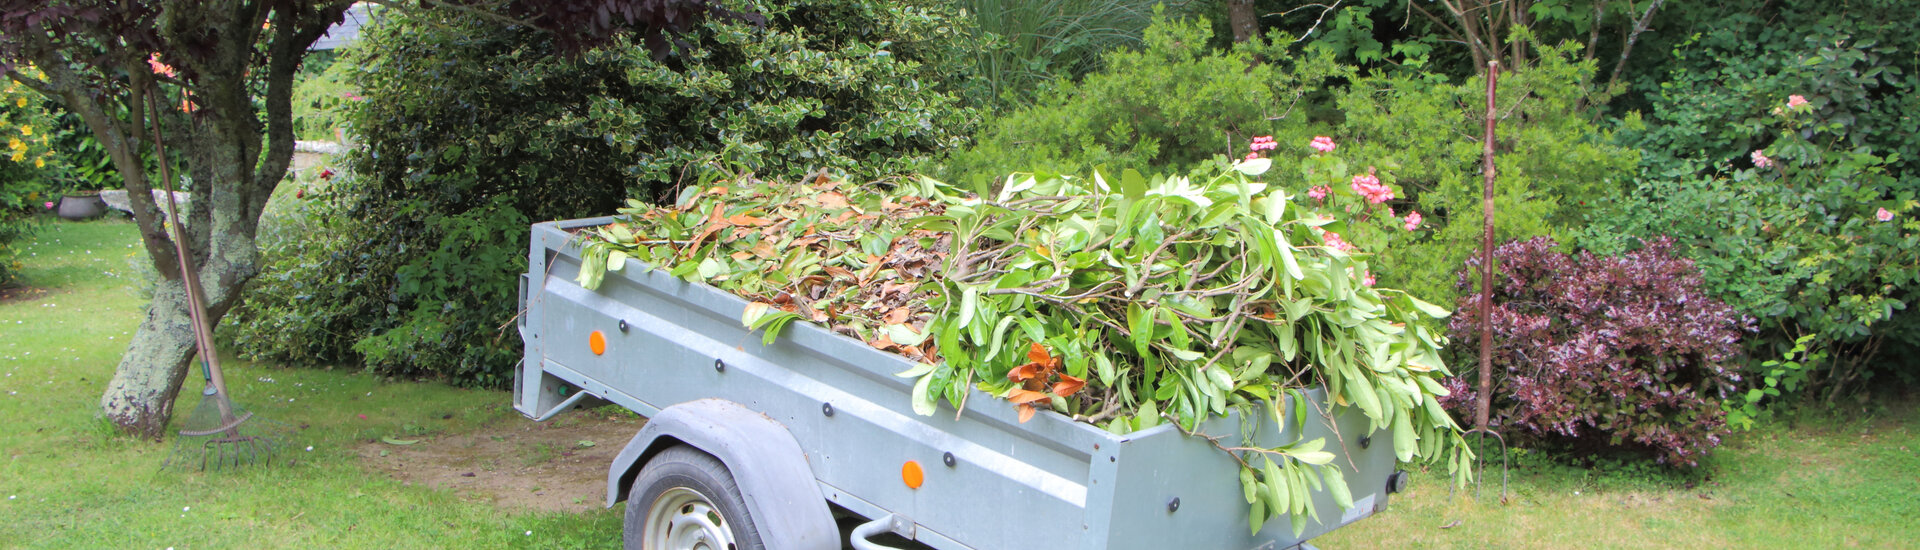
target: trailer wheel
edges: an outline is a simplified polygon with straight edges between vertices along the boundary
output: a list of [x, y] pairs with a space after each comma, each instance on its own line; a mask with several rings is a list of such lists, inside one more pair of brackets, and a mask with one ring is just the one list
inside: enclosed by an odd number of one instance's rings
[[711, 455], [687, 445], [676, 445], [660, 452], [647, 462], [633, 482], [624, 519], [624, 547], [628, 550], [765, 550], [735, 480], [724, 464]]

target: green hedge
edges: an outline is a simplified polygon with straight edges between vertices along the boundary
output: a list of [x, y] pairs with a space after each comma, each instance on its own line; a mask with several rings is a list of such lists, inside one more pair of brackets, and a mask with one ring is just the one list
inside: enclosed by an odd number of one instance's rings
[[812, 0], [803, 2], [733, 2], [731, 7], [767, 15], [766, 27], [712, 18], [685, 37], [688, 47], [658, 61], [644, 48], [622, 45], [562, 58], [547, 35], [445, 10], [400, 14], [370, 29], [360, 50], [344, 61], [354, 68], [349, 80], [364, 98], [346, 116], [366, 147], [351, 157], [349, 172], [305, 200], [318, 200], [314, 234], [269, 247], [273, 263], [255, 286], [231, 336], [249, 356], [302, 363], [362, 360], [375, 372], [399, 376], [435, 376], [475, 385], [503, 385], [521, 346], [511, 330], [518, 274], [524, 271], [527, 225], [536, 221], [610, 214], [625, 197], [668, 198], [710, 162], [722, 161], [772, 175], [795, 177], [823, 167], [871, 179], [903, 171], [937, 151], [961, 144], [978, 115], [943, 84], [966, 76], [957, 48], [967, 29], [940, 9], [865, 0]]

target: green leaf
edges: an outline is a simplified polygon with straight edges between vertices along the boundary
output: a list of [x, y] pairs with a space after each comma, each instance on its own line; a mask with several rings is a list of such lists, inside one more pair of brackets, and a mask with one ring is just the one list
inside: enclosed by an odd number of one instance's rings
[[962, 294], [962, 298], [957, 326], [964, 327], [969, 326], [972, 321], [978, 307], [978, 300], [979, 296], [977, 287], [967, 286]]
[[1279, 230], [1275, 230], [1275, 235], [1278, 253], [1282, 261], [1285, 272], [1295, 280], [1304, 280], [1304, 275], [1293, 252], [1293, 247]]
[[752, 327], [768, 312], [771, 306], [766, 303], [756, 301], [748, 304], [744, 309], [741, 321], [744, 327]]
[[921, 377], [934, 371], [936, 367], [933, 363], [918, 363], [909, 370], [894, 374], [897, 377]]
[[1266, 158], [1257, 158], [1234, 163], [1233, 169], [1239, 172], [1251, 176], [1258, 176], [1264, 173], [1270, 169], [1272, 161]]
[[920, 377], [913, 388], [911, 395], [911, 401], [914, 412], [922, 416], [932, 416], [937, 410], [936, 396], [930, 392], [931, 383], [934, 377], [930, 374]]
[[927, 336], [926, 334], [915, 330], [911, 327], [903, 324], [885, 324], [882, 329], [894, 343], [906, 346], [915, 346], [924, 342]]
[[1122, 172], [1121, 179], [1121, 192], [1126, 199], [1135, 200], [1142, 198], [1148, 189], [1148, 183], [1145, 177], [1139, 172], [1133, 169], [1127, 169]]
[[1250, 468], [1242, 467], [1239, 472], [1239, 478], [1242, 484], [1244, 500], [1250, 504], [1254, 504], [1258, 502], [1257, 493], [1259, 489], [1259, 485], [1255, 477], [1253, 472]]
[[615, 249], [609, 252], [606, 267], [607, 271], [619, 271], [624, 267], [629, 257], [625, 251]]
[[1327, 451], [1309, 451], [1311, 452], [1290, 453], [1290, 455], [1304, 463], [1320, 466], [1330, 463], [1335, 459], [1335, 455]]
[[1330, 495], [1343, 512], [1353, 507], [1353, 498], [1349, 487], [1344, 479], [1344, 475], [1338, 465], [1331, 465], [1320, 468]]
[[1402, 295], [1408, 299], [1415, 309], [1435, 319], [1445, 318], [1451, 315], [1451, 312], [1438, 306], [1424, 301], [1409, 295]]
[[1147, 355], [1147, 350], [1152, 337], [1153, 319], [1139, 303], [1135, 302], [1127, 304], [1127, 317], [1129, 336], [1134, 346], [1136, 355], [1141, 356]]
[[1404, 411], [1400, 414], [1394, 415], [1393, 419], [1394, 445], [1397, 458], [1402, 462], [1411, 462], [1414, 455], [1417, 450], [1417, 435], [1410, 421], [1410, 413]]

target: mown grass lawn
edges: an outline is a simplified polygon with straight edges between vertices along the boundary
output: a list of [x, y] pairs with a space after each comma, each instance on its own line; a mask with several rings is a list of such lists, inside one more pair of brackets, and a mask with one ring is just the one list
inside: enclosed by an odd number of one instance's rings
[[[131, 254], [140, 254], [130, 222], [51, 223], [26, 250], [25, 283], [41, 291], [0, 305], [0, 445], [0, 548], [587, 548], [619, 546], [619, 508], [584, 514], [514, 512], [450, 492], [408, 485], [364, 468], [355, 446], [372, 438], [461, 432], [489, 422], [520, 422], [505, 392], [465, 390], [432, 383], [386, 383], [352, 369], [290, 369], [226, 360], [227, 376], [235, 399], [261, 417], [301, 427], [273, 467], [210, 472], [161, 470], [173, 442], [155, 443], [116, 436], [96, 418], [100, 394], [145, 310]], [[201, 383], [196, 375], [186, 383], [176, 422], [198, 403]]]
[[[96, 418], [99, 395], [143, 312], [133, 227], [125, 222], [50, 224], [27, 249], [25, 276], [36, 292], [0, 305], [0, 489], [0, 548], [589, 548], [618, 546], [621, 508], [577, 514], [516, 512], [482, 499], [400, 482], [367, 468], [355, 447], [372, 438], [461, 433], [504, 422], [525, 422], [510, 410], [506, 392], [472, 391], [432, 383], [384, 382], [353, 369], [291, 369], [227, 360], [228, 379], [237, 400], [267, 419], [302, 427], [273, 467], [211, 472], [160, 470], [173, 445], [117, 437]], [[1912, 396], [1879, 396], [1867, 405], [1796, 413], [1728, 439], [1702, 476], [1675, 476], [1636, 466], [1592, 470], [1567, 467], [1534, 456], [1517, 459], [1510, 504], [1497, 503], [1498, 477], [1491, 477], [1481, 499], [1450, 495], [1441, 475], [1422, 473], [1385, 513], [1314, 541], [1323, 548], [1568, 548], [1613, 547], [1700, 548], [1793, 546], [1885, 548], [1920, 547], [1920, 409]], [[200, 382], [189, 380], [177, 417], [184, 417], [197, 402]]]

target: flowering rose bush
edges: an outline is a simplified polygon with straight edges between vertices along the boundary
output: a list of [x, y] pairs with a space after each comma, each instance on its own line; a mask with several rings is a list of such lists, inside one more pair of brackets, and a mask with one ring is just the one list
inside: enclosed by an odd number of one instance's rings
[[[1697, 126], [1677, 135], [1653, 128], [1638, 136], [1653, 152], [1645, 171], [1671, 174], [1692, 163], [1699, 172], [1643, 182], [1622, 201], [1599, 213], [1579, 241], [1584, 248], [1611, 254], [1639, 246], [1633, 237], [1674, 236], [1680, 253], [1697, 261], [1706, 290], [1760, 321], [1751, 356], [1769, 359], [1803, 354], [1823, 359], [1805, 362], [1806, 383], [1787, 387], [1771, 376], [1753, 376], [1735, 412], [1736, 425], [1760, 413], [1761, 402], [1797, 389], [1816, 391], [1828, 399], [1865, 387], [1866, 380], [1886, 373], [1910, 380], [1920, 375], [1901, 361], [1874, 361], [1881, 355], [1920, 347], [1920, 321], [1910, 309], [1920, 295], [1920, 226], [1908, 213], [1920, 211], [1920, 185], [1911, 175], [1916, 166], [1868, 120], [1879, 115], [1847, 86], [1867, 86], [1852, 77], [1887, 63], [1875, 53], [1817, 44], [1811, 63], [1792, 63], [1773, 74], [1745, 75], [1750, 68], [1728, 68], [1723, 80], [1683, 83], [1660, 109], [1688, 108], [1706, 93], [1746, 94], [1753, 102], [1739, 107], [1752, 115], [1754, 123], [1737, 127], [1744, 142], [1731, 146], [1703, 146]], [[1699, 148], [1666, 152], [1661, 144]], [[1782, 93], [1772, 88], [1790, 84], [1798, 93]], [[1726, 155], [1716, 159], [1698, 158], [1702, 151]], [[1754, 374], [1772, 371], [1760, 364]], [[1872, 87], [1899, 90], [1879, 82]]]

